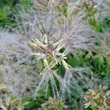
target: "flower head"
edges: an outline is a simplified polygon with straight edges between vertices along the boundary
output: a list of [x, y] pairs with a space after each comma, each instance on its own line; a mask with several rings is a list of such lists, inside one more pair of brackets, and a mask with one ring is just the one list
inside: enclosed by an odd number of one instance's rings
[[43, 69], [48, 68], [52, 69], [53, 67], [58, 65], [59, 64], [64, 64], [62, 65], [66, 68], [64, 69], [67, 69], [71, 66], [67, 64], [65, 60], [68, 58], [66, 57], [69, 52], [69, 47], [68, 47], [65, 49], [64, 50], [65, 44], [64, 45], [63, 40], [59, 40], [58, 42], [54, 43], [52, 43], [48, 40], [47, 35], [42, 36], [44, 37], [43, 42], [41, 42], [37, 39], [33, 40], [33, 42], [29, 42], [29, 44], [32, 48], [37, 49], [41, 50], [40, 51], [39, 53], [37, 52], [31, 53], [31, 55], [34, 55], [38, 57], [38, 59], [43, 59], [44, 66], [45, 68]]

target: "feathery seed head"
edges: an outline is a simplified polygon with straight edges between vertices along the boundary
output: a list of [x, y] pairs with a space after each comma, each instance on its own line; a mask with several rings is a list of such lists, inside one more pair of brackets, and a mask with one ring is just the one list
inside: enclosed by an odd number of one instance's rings
[[[32, 40], [34, 41], [29, 43], [29, 44], [33, 49], [33, 47], [40, 50], [40, 53], [35, 53], [37, 52], [31, 53], [31, 55], [35, 55], [36, 56], [40, 59], [43, 59], [44, 64], [45, 68], [49, 68], [51, 69], [55, 66], [62, 63], [66, 69], [70, 67], [66, 62], [66, 60], [65, 62], [66, 56], [69, 52], [69, 48], [67, 48], [64, 50], [63, 50], [65, 46], [65, 43], [64, 45], [63, 40], [59, 40], [58, 42], [51, 44], [53, 43], [50, 43], [46, 35], [43, 36], [45, 37], [43, 41], [44, 42], [40, 42], [38, 39]], [[64, 52], [61, 52], [62, 51]]]

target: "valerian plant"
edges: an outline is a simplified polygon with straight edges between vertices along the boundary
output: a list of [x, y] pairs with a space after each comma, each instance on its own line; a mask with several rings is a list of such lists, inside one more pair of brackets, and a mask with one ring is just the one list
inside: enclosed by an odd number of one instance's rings
[[69, 69], [70, 67], [69, 63], [68, 65], [67, 62], [64, 60], [68, 58], [66, 57], [69, 52], [69, 47], [67, 47], [62, 53], [61, 51], [64, 47], [65, 45], [63, 43], [63, 39], [58, 41], [55, 43], [49, 42], [47, 37], [49, 36], [45, 35], [43, 37], [43, 41], [41, 42], [38, 40], [36, 39], [32, 41], [34, 42], [29, 42], [30, 47], [34, 48], [34, 50], [38, 50], [39, 48], [39, 53], [38, 51], [30, 54], [33, 55], [37, 57], [39, 59], [37, 60], [42, 60], [42, 64], [44, 68], [43, 69], [40, 74], [42, 75], [42, 79], [41, 79], [40, 83], [36, 89], [36, 93], [37, 92], [42, 88], [43, 85], [43, 87], [47, 86], [48, 87], [49, 80], [50, 80], [53, 88], [53, 93], [56, 93], [54, 94], [55, 96], [57, 91], [58, 93], [57, 87], [55, 83], [56, 83], [54, 78], [55, 76], [57, 80], [61, 83], [62, 83], [63, 79], [58, 75], [56, 74], [57, 68], [55, 70], [55, 66], [63, 64], [63, 67], [64, 65], [65, 69]]
[[[26, 13], [24, 9], [19, 15], [18, 17], [16, 14], [16, 19], [18, 23], [18, 24], [17, 28], [13, 29], [17, 34], [17, 35], [16, 39], [14, 36], [15, 42], [12, 44], [13, 41], [10, 36], [10, 42], [9, 42], [7, 43], [7, 47], [4, 55], [8, 54], [6, 58], [9, 59], [3, 64], [5, 68], [2, 72], [4, 73], [5, 79], [8, 79], [9, 83], [6, 81], [8, 85], [9, 84], [16, 84], [12, 87], [9, 89], [14, 92], [14, 90], [12, 90], [17, 88], [16, 92], [20, 88], [24, 89], [21, 93], [19, 90], [18, 94], [22, 95], [26, 89], [31, 87], [28, 85], [32, 85], [32, 88], [35, 88], [35, 84], [39, 86], [36, 89], [36, 91], [44, 87], [47, 88], [49, 80], [50, 80], [53, 88], [53, 93], [54, 91], [58, 92], [54, 76], [59, 82], [62, 87], [60, 87], [64, 90], [68, 90], [68, 92], [70, 92], [69, 88], [67, 87], [71, 85], [70, 83], [75, 81], [76, 84], [75, 78], [76, 76], [78, 81], [78, 79], [83, 82], [83, 79], [88, 80], [90, 79], [86, 78], [83, 78], [87, 76], [80, 73], [84, 71], [84, 69], [80, 68], [74, 69], [70, 67], [67, 62], [67, 57], [70, 53], [75, 55], [77, 50], [82, 49], [80, 50], [84, 49], [89, 50], [91, 46], [92, 46], [94, 41], [92, 37], [94, 34], [91, 29], [87, 26], [87, 24], [86, 20], [83, 20], [84, 15], [80, 12], [76, 14], [76, 13], [71, 15], [71, 19], [69, 19], [69, 14], [71, 14], [73, 9], [71, 4], [70, 3], [70, 2], [65, 1], [63, 2], [65, 7], [67, 11], [61, 10], [65, 11], [63, 13], [59, 13], [58, 6], [60, 9], [60, 6], [61, 2], [56, 2], [55, 4], [55, 1], [51, 2], [46, 1], [47, 5], [48, 4], [46, 8], [51, 8], [51, 10], [47, 10], [44, 14], [39, 15], [38, 11], [34, 9], [29, 9], [32, 10], [28, 13]], [[57, 68], [56, 70], [54, 67], [62, 64], [65, 67], [66, 71], [64, 77], [62, 77], [56, 73]], [[41, 76], [39, 76], [39, 70], [35, 64], [39, 59], [42, 62], [43, 68], [41, 72], [40, 70]], [[35, 76], [37, 78], [42, 76], [42, 78], [39, 84], [38, 84], [39, 80], [38, 78], [35, 82]], [[37, 59], [31, 60], [32, 55], [33, 55], [38, 58]], [[63, 22], [61, 25], [59, 22], [60, 19], [62, 18]], [[42, 5], [42, 1], [37, 3], [37, 5]], [[27, 72], [29, 68], [31, 68], [31, 73]], [[35, 65], [36, 68], [32, 69], [34, 68], [30, 65]], [[4, 38], [8, 39], [6, 34]], [[63, 17], [58, 16], [58, 12], [61, 16]], [[7, 76], [13, 76], [8, 78]], [[17, 82], [16, 79], [20, 79]], [[33, 39], [32, 43], [30, 40]], [[74, 72], [78, 74], [73, 74]], [[56, 93], [53, 94], [56, 95]], [[23, 73], [25, 74], [20, 74]], [[25, 80], [22, 79], [24, 78]], [[66, 16], [65, 15], [66, 12]]]
[[109, 110], [110, 108], [110, 91], [106, 91], [107, 87], [105, 86], [103, 87], [98, 88], [100, 89], [94, 90], [90, 89], [87, 93], [87, 95], [85, 97], [85, 107], [88, 108], [89, 107], [93, 110]]
[[41, 105], [43, 110], [62, 110], [67, 107], [62, 99], [52, 98], [50, 97], [48, 101], [47, 101]]
[[[62, 1], [48, 0], [43, 0], [39, 1], [35, 0], [35, 6], [26, 11], [22, 8], [21, 12], [19, 11], [15, 16], [17, 24], [18, 23], [16, 28], [10, 29], [17, 34], [8, 33], [9, 31], [0, 32], [0, 45], [4, 48], [0, 49], [1, 55], [1, 66], [0, 70], [5, 83], [10, 92], [21, 99], [26, 96], [29, 97], [33, 94], [37, 95], [40, 90], [45, 90], [47, 95], [49, 87], [52, 88], [52, 93], [54, 97], [61, 97], [65, 95], [65, 92], [71, 95], [71, 89], [73, 89], [77, 86], [83, 85], [84, 89], [90, 88], [94, 86], [94, 78], [90, 71], [88, 71], [89, 69], [82, 68], [80, 67], [74, 68], [68, 64], [68, 56], [74, 55], [77, 59], [77, 51], [87, 50], [87, 51], [91, 49], [94, 45], [95, 32], [88, 26], [88, 22], [86, 19], [82, 19], [86, 16], [82, 11], [78, 11], [74, 8], [76, 7], [75, 3], [66, 0]], [[58, 72], [59, 66], [63, 65], [65, 71], [62, 76]]]

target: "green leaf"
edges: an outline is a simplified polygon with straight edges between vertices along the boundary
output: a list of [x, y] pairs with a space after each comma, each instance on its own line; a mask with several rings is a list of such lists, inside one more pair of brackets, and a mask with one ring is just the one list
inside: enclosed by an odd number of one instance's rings
[[60, 14], [63, 13], [63, 10], [58, 6], [57, 5], [56, 9]]
[[89, 107], [93, 110], [99, 110], [94, 106]]
[[42, 60], [38, 60], [37, 63], [38, 68], [40, 72], [42, 72], [44, 68], [44, 66]]

